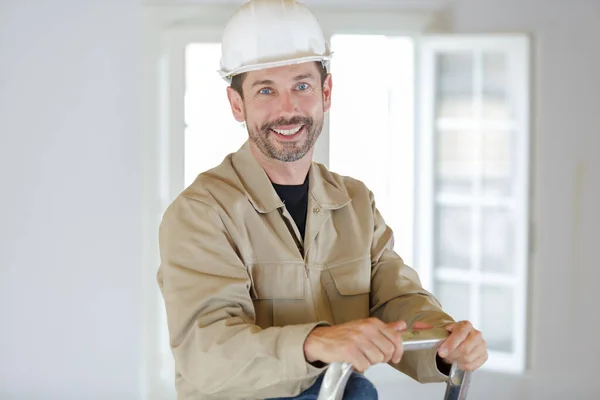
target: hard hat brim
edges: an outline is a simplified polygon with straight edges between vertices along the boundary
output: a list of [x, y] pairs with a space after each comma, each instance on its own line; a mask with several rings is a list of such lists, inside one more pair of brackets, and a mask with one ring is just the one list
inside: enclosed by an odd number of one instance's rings
[[315, 61], [329, 62], [334, 54], [330, 53], [325, 55], [314, 55], [303, 57], [255, 64], [244, 66], [231, 71], [219, 70], [218, 72], [221, 77], [222, 78], [229, 83], [231, 83], [232, 77], [247, 72], [283, 66]]

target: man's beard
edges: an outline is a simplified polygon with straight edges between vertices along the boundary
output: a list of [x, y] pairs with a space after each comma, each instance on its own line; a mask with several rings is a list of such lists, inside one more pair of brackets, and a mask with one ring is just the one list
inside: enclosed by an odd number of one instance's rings
[[[303, 117], [297, 116], [289, 119], [281, 118], [275, 121], [267, 122], [261, 126], [258, 132], [252, 131], [248, 125], [249, 138], [260, 150], [266, 157], [278, 160], [284, 162], [293, 162], [299, 160], [307, 154], [316, 141], [323, 127], [323, 118], [316, 121], [309, 117]], [[277, 135], [271, 129], [277, 126], [284, 126], [286, 125], [303, 125], [305, 139], [301, 142], [277, 142], [282, 146], [278, 146], [269, 138]]]

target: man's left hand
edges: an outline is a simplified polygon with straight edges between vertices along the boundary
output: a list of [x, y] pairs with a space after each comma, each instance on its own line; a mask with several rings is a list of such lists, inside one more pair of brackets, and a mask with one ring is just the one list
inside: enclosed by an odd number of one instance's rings
[[[476, 330], [469, 321], [461, 321], [449, 324], [444, 327], [450, 334], [446, 340], [442, 343], [438, 349], [438, 354], [443, 360], [449, 364], [456, 361], [460, 369], [464, 371], [473, 371], [481, 367], [488, 359], [487, 345], [480, 331]], [[431, 325], [417, 321], [413, 326], [414, 329], [424, 329], [431, 328]]]

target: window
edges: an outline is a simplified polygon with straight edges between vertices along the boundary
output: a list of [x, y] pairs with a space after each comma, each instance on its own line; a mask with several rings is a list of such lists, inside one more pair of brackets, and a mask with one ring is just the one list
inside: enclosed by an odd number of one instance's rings
[[186, 125], [184, 150], [185, 154], [185, 186], [191, 184], [198, 174], [220, 164], [225, 156], [237, 150], [247, 140], [247, 133], [244, 127], [233, 118], [226, 93], [227, 83], [219, 77], [216, 71], [219, 64], [221, 49], [220, 43], [192, 43], [186, 46], [185, 55], [185, 89], [184, 112]]
[[[522, 37], [427, 37], [415, 42], [412, 38], [375, 35], [334, 35], [332, 39], [334, 87], [329, 129], [329, 167], [334, 171], [363, 180], [374, 193], [380, 211], [395, 233], [395, 250], [419, 272], [424, 286], [438, 297], [447, 311], [457, 320], [467, 319], [484, 332], [490, 351], [490, 359], [484, 368], [503, 371], [522, 372], [525, 365], [525, 325], [528, 246], [528, 123], [527, 40]], [[412, 121], [415, 109], [419, 117], [417, 125]], [[414, 76], [421, 76], [415, 88]], [[415, 49], [421, 56], [415, 61]], [[412, 69], [417, 64], [417, 75]]]
[[528, 88], [528, 58], [527, 39], [523, 37], [429, 37], [421, 42], [421, 124], [416, 147], [418, 154], [418, 232], [417, 247], [418, 263], [424, 283], [438, 296], [446, 309], [457, 319], [467, 319], [484, 332], [491, 355], [485, 368], [507, 371], [520, 372], [525, 368], [527, 268], [528, 262], [528, 173], [529, 169]]
[[413, 141], [414, 119], [414, 40], [408, 37], [388, 37], [380, 35], [334, 35], [331, 40], [332, 49], [335, 53], [331, 63], [331, 71], [334, 77], [329, 133], [329, 168], [335, 172], [362, 180], [374, 194], [377, 206], [387, 223], [394, 230], [395, 249], [408, 265], [413, 265], [413, 182], [414, 146]]

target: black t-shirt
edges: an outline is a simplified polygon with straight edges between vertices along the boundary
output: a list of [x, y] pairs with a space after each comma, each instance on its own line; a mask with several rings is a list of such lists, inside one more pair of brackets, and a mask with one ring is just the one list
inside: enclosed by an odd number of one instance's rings
[[298, 228], [303, 239], [304, 240], [308, 200], [308, 174], [303, 184], [299, 185], [283, 185], [272, 183], [274, 188], [294, 220]]

